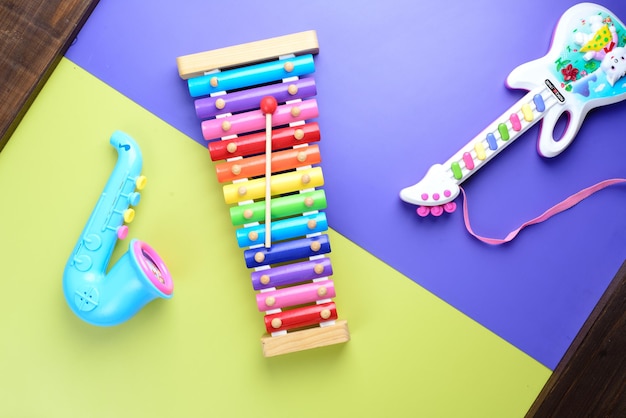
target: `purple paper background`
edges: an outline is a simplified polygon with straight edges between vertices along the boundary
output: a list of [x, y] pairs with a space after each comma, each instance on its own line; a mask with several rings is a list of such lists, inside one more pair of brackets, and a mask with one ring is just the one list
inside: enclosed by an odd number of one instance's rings
[[[562, 13], [577, 2], [530, 0], [517, 4], [495, 0], [432, 2], [398, 1], [350, 2], [346, 1], [294, 2], [222, 1], [190, 0], [184, 1], [120, 2], [101, 0], [66, 57], [200, 143], [204, 143], [185, 83], [178, 77], [175, 60], [178, 56], [311, 29], [317, 30], [321, 50], [316, 61], [323, 163], [329, 206], [329, 226], [549, 367], [554, 368], [626, 256], [626, 189], [621, 185], [603, 191], [545, 223], [526, 229], [511, 244], [495, 247], [478, 242], [465, 231], [461, 211], [439, 218], [418, 218], [414, 207], [399, 200], [399, 189], [417, 182], [433, 163], [443, 162], [525, 94], [503, 86], [508, 73], [521, 63], [543, 56], [548, 50], [552, 33]], [[503, 238], [508, 232], [578, 190], [610, 177], [626, 177], [625, 102], [591, 112], [573, 144], [561, 155], [551, 160], [539, 157], [536, 150], [537, 125], [464, 184], [470, 203], [470, 216], [477, 234]], [[608, 0], [601, 3], [622, 19], [626, 19], [626, 3], [621, 0]], [[410, 324], [420, 318], [398, 318]]]

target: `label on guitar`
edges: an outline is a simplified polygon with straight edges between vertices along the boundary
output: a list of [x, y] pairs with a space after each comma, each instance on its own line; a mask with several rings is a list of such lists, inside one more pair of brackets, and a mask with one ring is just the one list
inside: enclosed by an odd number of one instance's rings
[[565, 102], [565, 99], [561, 93], [548, 78], [547, 80], [546, 78], [545, 83], [546, 85], [549, 89], [554, 95], [561, 103]]

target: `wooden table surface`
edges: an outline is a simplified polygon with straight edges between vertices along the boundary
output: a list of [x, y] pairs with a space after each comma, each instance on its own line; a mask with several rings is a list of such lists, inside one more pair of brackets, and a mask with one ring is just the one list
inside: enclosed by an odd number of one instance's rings
[[526, 417], [609, 417], [622, 418], [626, 417], [626, 261], [619, 270], [546, 384], [529, 411]]
[[[624, 263], [532, 406], [527, 417], [626, 417], [626, 263]], [[29, 107], [97, 4], [98, 0], [0, 0], [0, 72], [3, 81], [0, 96], [0, 151], [4, 147]]]
[[98, 0], [1, 0], [0, 5], [0, 74], [2, 78], [2, 86], [0, 94], [0, 151], [4, 147], [27, 110], [97, 4]]

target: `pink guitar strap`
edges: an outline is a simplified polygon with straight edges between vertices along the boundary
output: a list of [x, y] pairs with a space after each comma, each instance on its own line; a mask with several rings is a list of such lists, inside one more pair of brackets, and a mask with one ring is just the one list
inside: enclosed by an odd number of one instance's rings
[[514, 239], [519, 233], [523, 229], [528, 226], [542, 222], [559, 213], [572, 207], [593, 194], [607, 187], [618, 184], [626, 183], [626, 179], [617, 178], [605, 180], [582, 190], [570, 196], [547, 210], [539, 216], [524, 223], [518, 228], [511, 232], [503, 239], [491, 238], [480, 236], [474, 232], [470, 224], [467, 197], [462, 187], [461, 190], [463, 197], [463, 214], [465, 226], [470, 234], [479, 240], [485, 243], [495, 245], [500, 245], [508, 242]]

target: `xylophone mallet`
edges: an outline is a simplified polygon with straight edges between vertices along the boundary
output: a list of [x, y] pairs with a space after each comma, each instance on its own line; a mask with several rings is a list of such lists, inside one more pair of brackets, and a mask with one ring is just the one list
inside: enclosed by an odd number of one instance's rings
[[260, 108], [266, 119], [266, 127], [265, 168], [265, 177], [266, 181], [265, 198], [265, 247], [270, 249], [271, 243], [271, 164], [272, 142], [272, 114], [276, 111], [277, 105], [276, 99], [272, 96], [266, 96], [261, 99]]

